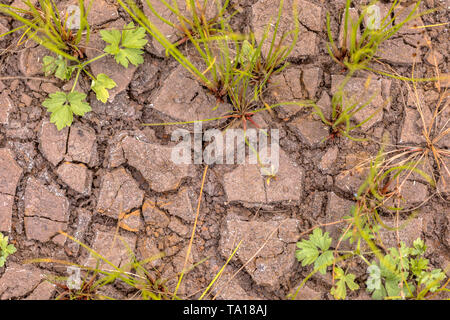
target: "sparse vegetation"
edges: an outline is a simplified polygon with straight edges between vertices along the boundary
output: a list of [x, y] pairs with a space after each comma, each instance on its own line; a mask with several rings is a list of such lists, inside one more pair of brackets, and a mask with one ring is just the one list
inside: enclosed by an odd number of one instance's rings
[[13, 244], [9, 244], [9, 238], [1, 233], [0, 234], [0, 268], [4, 266], [9, 255], [10, 255], [14, 254], [17, 250]]

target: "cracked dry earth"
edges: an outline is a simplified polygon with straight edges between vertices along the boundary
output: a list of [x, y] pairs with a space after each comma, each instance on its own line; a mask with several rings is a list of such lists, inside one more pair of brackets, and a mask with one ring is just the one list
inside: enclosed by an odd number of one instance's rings
[[[0, 57], [0, 77], [21, 77], [0, 81], [0, 231], [9, 237], [18, 249], [0, 270], [0, 299], [52, 299], [58, 294], [56, 287], [45, 280], [47, 275], [67, 276], [66, 267], [56, 264], [23, 264], [27, 259], [46, 258], [66, 260], [93, 267], [96, 263], [86, 250], [57, 232], [63, 230], [91, 247], [120, 267], [129, 262], [128, 245], [140, 260], [164, 251], [165, 257], [147, 264], [157, 278], [166, 279], [168, 288], [174, 290], [177, 274], [182, 270], [194, 221], [204, 167], [200, 165], [176, 165], [171, 162], [171, 133], [177, 126], [142, 127], [142, 123], [195, 120], [215, 117], [231, 106], [225, 103], [212, 111], [215, 99], [173, 60], [166, 58], [160, 46], [149, 37], [143, 66], [124, 69], [108, 58], [91, 64], [94, 75], [106, 70], [117, 84], [106, 104], [99, 103], [91, 93], [88, 98], [94, 110], [84, 117], [75, 119], [72, 127], [57, 131], [41, 103], [49, 93], [70, 88], [71, 83], [35, 80], [27, 77], [42, 77], [41, 62], [46, 51], [30, 42], [16, 48], [17, 34], [0, 38], [0, 50], [7, 49]], [[313, 269], [301, 267], [294, 257], [295, 245], [301, 233], [318, 224], [336, 221], [348, 214], [356, 192], [366, 172], [351, 169], [358, 163], [377, 153], [379, 145], [369, 142], [354, 142], [340, 137], [321, 143], [331, 132], [310, 111], [293, 106], [283, 106], [272, 114], [260, 113], [254, 117], [260, 127], [280, 129], [280, 168], [276, 178], [268, 185], [254, 165], [212, 165], [207, 174], [197, 230], [188, 262], [192, 264], [207, 259], [185, 276], [178, 294], [185, 298], [196, 298], [215, 276], [239, 241], [244, 241], [212, 293], [220, 299], [284, 299]], [[342, 70], [331, 60], [326, 51], [325, 13], [330, 11], [333, 30], [338, 33], [345, 1], [300, 0], [300, 38], [289, 59], [291, 65], [271, 80], [265, 98], [273, 103], [306, 99], [314, 99], [326, 114], [330, 113], [330, 98], [343, 76]], [[408, 245], [419, 236], [425, 239], [429, 249], [428, 257], [433, 267], [445, 269], [450, 261], [449, 201], [448, 177], [442, 173], [438, 182], [441, 197], [418, 176], [411, 176], [401, 191], [408, 207], [414, 207], [427, 200], [399, 234]], [[366, 94], [374, 97], [369, 107], [354, 116], [358, 122], [380, 106], [384, 109], [361, 128], [360, 133], [377, 140], [386, 132], [393, 143], [401, 145], [423, 144], [422, 127], [413, 97], [405, 83], [385, 77], [373, 75]], [[448, 74], [449, 58], [448, 28], [444, 26], [426, 30], [406, 28], [392, 39], [385, 42], [380, 50], [380, 58], [402, 75], [410, 75], [414, 62], [416, 77], [434, 77], [434, 60], [443, 74]], [[252, 31], [260, 39], [269, 18], [277, 11], [278, 1], [268, 0], [232, 1], [240, 11], [232, 20], [234, 28], [243, 32]], [[95, 55], [95, 49], [103, 49], [98, 33], [98, 28], [121, 27], [130, 20], [111, 0], [96, 0], [89, 18], [94, 30], [87, 56]], [[303, 299], [330, 299], [331, 277], [315, 274], [296, 298]], [[434, 83], [419, 84], [419, 91], [426, 106], [435, 106], [440, 96]], [[135, 292], [120, 284], [103, 287], [102, 294], [121, 299], [133, 297]], [[349, 92], [363, 93], [367, 74], [359, 73], [346, 85]], [[440, 10], [413, 23], [430, 24], [445, 22], [449, 10]], [[18, 24], [0, 15], [0, 33], [13, 29]], [[356, 264], [353, 269], [361, 286], [367, 277], [364, 267]], [[422, 10], [443, 4], [448, 9], [449, 1], [423, 0]], [[396, 235], [386, 231], [381, 235], [387, 246], [396, 246]], [[294, 24], [287, 9], [280, 28], [287, 31]], [[324, 227], [335, 240], [341, 232], [340, 224]], [[370, 299], [362, 290], [349, 295], [349, 299]], [[78, 90], [89, 92], [88, 79], [81, 79]], [[448, 108], [439, 120], [444, 125], [449, 119]], [[113, 241], [117, 226], [122, 241]], [[449, 148], [448, 137], [440, 143], [442, 148]], [[364, 1], [355, 1], [355, 13]], [[441, 88], [448, 88], [449, 82], [442, 81]], [[174, 30], [164, 29], [165, 35], [171, 35]], [[57, 1], [63, 6], [74, 1]], [[219, 123], [206, 123], [211, 128]], [[242, 271], [232, 277], [242, 267]]]

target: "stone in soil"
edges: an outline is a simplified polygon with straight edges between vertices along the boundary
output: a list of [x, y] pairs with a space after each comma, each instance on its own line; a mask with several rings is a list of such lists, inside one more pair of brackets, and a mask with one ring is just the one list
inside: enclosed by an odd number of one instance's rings
[[319, 168], [322, 172], [327, 173], [331, 172], [334, 169], [336, 160], [338, 155], [338, 151], [339, 151], [338, 147], [334, 146], [327, 150], [325, 154], [323, 156], [319, 164]]
[[12, 213], [14, 200], [14, 196], [1, 193], [0, 194], [0, 231], [7, 232], [11, 232], [12, 220]]
[[15, 110], [15, 106], [10, 98], [6, 92], [4, 92], [0, 94], [0, 124], [7, 125], [9, 122], [10, 114]]
[[16, 187], [18, 183], [19, 179], [22, 174], [23, 170], [18, 165], [14, 158], [13, 154], [11, 150], [7, 148], [0, 148], [0, 193], [14, 196], [16, 192]]
[[[314, 55], [318, 53], [317, 43], [319, 38], [314, 31], [321, 31], [322, 27], [321, 22], [322, 8], [308, 1], [300, 1], [299, 6], [300, 10], [299, 19], [300, 23], [298, 40], [290, 55], [292, 57]], [[251, 26], [255, 33], [255, 37], [258, 42], [262, 40], [269, 21], [275, 24], [278, 15], [279, 7], [279, 2], [267, 0], [260, 0], [252, 6]], [[292, 9], [293, 1], [289, 0], [284, 3], [282, 14], [276, 39], [276, 44], [280, 41], [282, 33], [294, 31], [295, 27], [293, 19]], [[269, 53], [271, 41], [273, 37], [274, 27], [269, 30], [268, 36], [262, 46], [262, 51], [265, 57]], [[287, 37], [282, 45], [290, 46], [293, 41], [293, 36]]]
[[175, 195], [173, 196], [169, 196], [162, 198], [158, 199], [157, 203], [159, 207], [168, 211], [172, 215], [178, 216], [184, 220], [189, 222], [193, 222], [195, 218], [195, 214], [192, 205], [191, 201], [195, 196], [191, 188], [184, 188]]
[[185, 164], [176, 164], [171, 160], [172, 148], [165, 146], [141, 141], [133, 137], [126, 137], [122, 143], [125, 156], [129, 165], [137, 169], [148, 183], [151, 189], [157, 192], [162, 192], [174, 190], [179, 187], [183, 179], [189, 176], [189, 165]]
[[220, 117], [230, 110], [230, 106], [223, 103], [218, 103], [216, 98], [202, 87], [198, 80], [194, 79], [192, 75], [182, 66], [177, 66], [164, 81], [159, 91], [156, 95], [152, 102], [153, 108], [170, 117], [179, 121], [192, 121]]
[[[92, 249], [117, 267], [122, 268], [126, 271], [132, 268], [128, 265], [131, 261], [131, 254], [135, 249], [137, 237], [133, 234], [127, 234], [125, 235], [117, 234], [113, 231], [102, 231], [95, 227], [96, 231], [92, 246]], [[98, 259], [90, 254], [84, 265], [90, 267], [95, 267]], [[112, 267], [100, 259], [99, 269], [111, 269]]]
[[73, 124], [70, 129], [69, 138], [67, 148], [68, 148], [67, 153], [66, 160], [71, 161], [82, 162], [91, 166], [95, 165], [97, 161], [97, 151], [96, 134], [93, 129], [84, 125]]
[[140, 190], [138, 185], [125, 168], [119, 168], [105, 174], [102, 178], [97, 206], [97, 211], [103, 214], [117, 219], [121, 213], [126, 213], [135, 208], [139, 208], [143, 202], [144, 191]]
[[57, 166], [63, 159], [66, 152], [66, 147], [69, 129], [68, 127], [58, 131], [55, 125], [46, 120], [42, 124], [39, 133], [39, 148], [41, 152], [44, 156], [53, 166]]
[[141, 229], [143, 224], [140, 215], [140, 210], [136, 210], [128, 214], [125, 214], [121, 220], [119, 222], [119, 226], [123, 229], [132, 232], [139, 232]]
[[[268, 91], [277, 103], [298, 101], [299, 100], [313, 98], [315, 97], [320, 80], [320, 69], [315, 67], [310, 67], [300, 68], [295, 66], [285, 69], [282, 73], [274, 75], [268, 85]], [[286, 118], [292, 116], [306, 107], [299, 105], [281, 105], [275, 109], [280, 118]]]
[[310, 147], [314, 148], [319, 146], [329, 135], [329, 127], [322, 123], [322, 121], [318, 121], [307, 118], [300, 117], [295, 119], [287, 125], [289, 128], [294, 131], [297, 136], [306, 144]]
[[404, 43], [403, 39], [388, 39], [381, 44], [378, 51], [379, 58], [386, 61], [394, 64], [398, 64], [407, 65], [421, 62], [420, 58], [416, 57], [416, 55], [420, 55], [420, 51], [418, 51], [413, 47], [409, 45]]
[[51, 190], [35, 178], [29, 177], [25, 191], [25, 215], [24, 222], [26, 235], [29, 240], [37, 240], [43, 242], [47, 242], [53, 237], [58, 235], [58, 231], [63, 231], [66, 229], [69, 215], [69, 203], [66, 197], [60, 193], [62, 192], [54, 188]]
[[[89, 64], [95, 76], [101, 73], [105, 73], [106, 69], [109, 77], [116, 82], [117, 86], [109, 91], [108, 89], [110, 95], [108, 101], [114, 101], [115, 97], [126, 89], [133, 78], [134, 72], [138, 68], [130, 63], [127, 69], [121, 65], [117, 64], [112, 56], [108, 56]], [[99, 33], [97, 32], [91, 34], [90, 44], [90, 48], [86, 50], [87, 59], [92, 59], [99, 55], [99, 51], [97, 50], [103, 51], [106, 43], [101, 38]], [[126, 24], [124, 20], [118, 19], [110, 24], [103, 30], [116, 29], [121, 30]]]
[[[365, 103], [370, 101], [369, 105], [368, 105], [354, 115], [354, 119], [358, 124], [375, 114], [372, 118], [361, 126], [361, 130], [365, 131], [372, 127], [383, 119], [383, 108], [389, 107], [389, 98], [385, 89], [385, 87], [390, 87], [390, 80], [386, 80], [384, 84], [382, 79], [375, 80], [373, 78], [366, 89], [367, 78], [351, 78], [344, 88], [345, 95], [344, 100], [348, 105], [356, 103], [360, 106]], [[341, 83], [345, 77], [340, 75], [332, 75], [332, 94], [336, 93]]]
[[11, 223], [14, 198], [16, 191], [17, 184], [21, 175], [23, 170], [18, 166], [10, 150], [11, 149], [3, 148], [0, 151], [0, 231], [11, 232]]
[[92, 179], [93, 175], [91, 171], [83, 164], [78, 164], [67, 162], [63, 162], [58, 168], [56, 172], [63, 182], [69, 186], [72, 189], [79, 193], [84, 195], [88, 195], [91, 193]]
[[24, 296], [34, 290], [39, 284], [44, 276], [39, 269], [30, 265], [22, 265], [15, 263], [11, 262], [7, 264], [6, 271], [0, 279], [0, 299], [5, 300], [16, 299]]
[[157, 267], [161, 265], [161, 260], [158, 255], [162, 254], [158, 248], [156, 240], [152, 237], [146, 236], [142, 236], [137, 241], [137, 253], [139, 256], [139, 260], [142, 261], [144, 260], [148, 262], [143, 266], [149, 269], [153, 267]]
[[[294, 162], [290, 159], [284, 151], [279, 149], [279, 166], [278, 170], [275, 174], [275, 179], [271, 178], [269, 183], [265, 186], [264, 178], [268, 178], [267, 174], [270, 173], [271, 168], [260, 168], [255, 164], [249, 164], [249, 158], [247, 158], [244, 164], [240, 165], [234, 170], [224, 175], [224, 186], [228, 201], [240, 201], [248, 203], [257, 203], [287, 201], [297, 201], [301, 200], [304, 173], [302, 169]], [[263, 164], [270, 153], [270, 149], [262, 149], [259, 155]]]
[[56, 285], [44, 280], [36, 287], [31, 294], [27, 296], [24, 300], [50, 300], [55, 292], [56, 290]]
[[20, 52], [19, 61], [19, 69], [23, 75], [29, 77], [38, 75], [43, 73], [43, 60], [44, 56], [52, 54], [44, 47], [42, 46], [37, 46], [33, 47], [27, 48]]
[[146, 224], [154, 226], [158, 228], [164, 228], [168, 226], [170, 222], [170, 220], [168, 216], [161, 210], [157, 207], [156, 206], [155, 202], [148, 199], [147, 198], [142, 206], [142, 211], [144, 219]]
[[[241, 239], [243, 240], [234, 258], [238, 260], [242, 263], [247, 263], [251, 258], [252, 260], [246, 265], [245, 269], [251, 276], [257, 285], [266, 286], [273, 290], [277, 288], [287, 280], [287, 276], [292, 274], [295, 263], [295, 244], [298, 239], [299, 232], [298, 227], [299, 221], [294, 219], [261, 221], [245, 221], [230, 213], [226, 218], [225, 223], [225, 229], [221, 232], [220, 247], [220, 252], [225, 259], [229, 258], [234, 249]], [[263, 247], [253, 260], [252, 258], [261, 247]]]

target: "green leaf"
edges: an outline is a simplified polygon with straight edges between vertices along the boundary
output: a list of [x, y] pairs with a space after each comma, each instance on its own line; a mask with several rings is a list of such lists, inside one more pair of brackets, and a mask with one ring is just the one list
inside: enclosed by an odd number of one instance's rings
[[72, 92], [68, 94], [61, 92], [57, 92], [52, 94], [43, 102], [43, 106], [51, 113], [50, 122], [55, 124], [58, 130], [60, 130], [67, 126], [71, 125], [73, 121], [73, 114], [77, 115], [82, 116], [87, 112], [91, 111], [91, 108], [89, 104], [83, 101], [86, 97], [86, 94], [78, 92]]
[[346, 274], [341, 268], [337, 267], [335, 269], [335, 276], [336, 280], [338, 280], [335, 284], [335, 286], [330, 291], [333, 296], [337, 299], [345, 299], [346, 297], [347, 287], [352, 291], [359, 289], [359, 285], [354, 282], [355, 278], [355, 275], [350, 273], [351, 274]]
[[72, 92], [67, 95], [67, 99], [70, 105], [71, 109], [71, 111], [75, 114], [79, 116], [84, 116], [85, 114], [86, 113], [91, 111], [92, 110], [89, 104], [83, 101], [87, 97], [86, 94], [79, 92]]
[[320, 273], [325, 274], [326, 272], [326, 268], [333, 263], [333, 252], [330, 250], [328, 250], [332, 240], [329, 236], [327, 231], [324, 235], [321, 230], [322, 229], [318, 228], [314, 230], [312, 236], [311, 234], [308, 241], [304, 239], [300, 242], [297, 243], [297, 247], [300, 249], [296, 251], [296, 258], [302, 262], [302, 266], [310, 265], [310, 264], [314, 263], [314, 266]]
[[418, 284], [420, 285], [424, 285], [427, 289], [428, 287], [429, 291], [434, 292], [438, 289], [439, 289], [441, 281], [445, 279], [446, 276], [444, 272], [443, 273], [441, 269], [434, 269], [430, 272], [422, 272], [422, 273], [418, 279]]
[[59, 55], [57, 56], [59, 57], [55, 58], [50, 56], [45, 56], [43, 59], [43, 70], [46, 76], [53, 74], [58, 78], [62, 80], [69, 80], [72, 74], [73, 70], [73, 68], [68, 66], [67, 64], [67, 60], [66, 59]]
[[427, 248], [427, 247], [422, 239], [418, 238], [413, 242], [413, 247], [411, 251], [411, 254], [414, 255], [420, 255], [424, 254]]
[[91, 87], [94, 91], [98, 100], [104, 103], [106, 103], [109, 97], [109, 93], [107, 89], [111, 89], [115, 87], [116, 83], [109, 77], [105, 74], [102, 73], [97, 76], [97, 79], [92, 81]]
[[245, 40], [242, 44], [241, 50], [239, 55], [238, 58], [238, 62], [241, 64], [245, 64], [248, 62], [252, 62], [256, 50], [253, 47], [248, 40]]
[[8, 244], [9, 237], [8, 239], [7, 235], [6, 238], [1, 232], [0, 235], [0, 267], [3, 267], [5, 263], [8, 256], [16, 252], [16, 250], [17, 250], [13, 244]]
[[110, 44], [105, 47], [104, 51], [114, 56], [116, 62], [127, 68], [130, 63], [137, 66], [145, 61], [142, 56], [143, 52], [142, 50], [147, 42], [145, 38], [146, 34], [144, 28], [140, 27], [135, 28], [134, 23], [130, 22], [121, 32], [118, 30], [102, 30], [100, 33], [103, 40]]

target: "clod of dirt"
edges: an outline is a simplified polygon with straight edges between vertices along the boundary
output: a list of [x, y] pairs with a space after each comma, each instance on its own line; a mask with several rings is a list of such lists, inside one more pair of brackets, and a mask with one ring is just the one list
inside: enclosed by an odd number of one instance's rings
[[297, 118], [288, 124], [288, 127], [292, 130], [298, 135], [300, 139], [310, 147], [315, 147], [319, 146], [321, 142], [329, 136], [329, 128], [320, 121], [313, 120], [306, 118]]
[[[267, 203], [281, 201], [298, 201], [301, 199], [304, 173], [302, 169], [286, 155], [284, 151], [279, 149], [279, 168], [275, 175], [275, 179], [271, 179], [270, 183], [265, 186], [264, 177], [260, 174], [271, 169], [261, 169], [255, 164], [249, 164], [248, 156], [245, 162], [233, 171], [224, 175], [224, 186], [228, 201], [242, 201], [248, 203]], [[263, 163], [268, 155], [267, 149], [263, 149], [260, 153], [261, 160]]]
[[89, 195], [91, 191], [92, 179], [93, 175], [91, 171], [83, 164], [78, 164], [66, 162], [59, 166], [56, 172], [63, 182], [71, 188], [76, 191], [84, 195]]
[[0, 279], [0, 300], [7, 300], [15, 298], [19, 298], [34, 290], [39, 284], [44, 277], [44, 276], [39, 269], [30, 265], [21, 265], [14, 263], [9, 263], [8, 267], [3, 275]]
[[45, 55], [50, 55], [50, 53], [45, 47], [32, 44], [36, 46], [27, 48], [20, 53], [19, 62], [19, 68], [23, 75], [28, 77], [35, 76], [39, 74], [43, 74], [43, 59]]
[[156, 207], [156, 203], [148, 199], [146, 199], [142, 207], [142, 211], [144, 219], [146, 224], [154, 226], [157, 228], [164, 228], [168, 226], [170, 222], [169, 218], [163, 211]]
[[190, 73], [181, 66], [178, 66], [164, 81], [159, 91], [153, 100], [153, 108], [170, 117], [179, 121], [191, 121], [215, 118], [223, 115], [232, 108], [228, 105], [223, 103], [218, 103], [215, 97], [204, 89], [197, 80], [192, 79]]
[[[413, 243], [417, 238], [422, 237], [422, 233], [424, 228], [424, 221], [423, 217], [416, 217], [412, 219], [401, 219], [398, 224], [399, 228], [398, 230], [399, 236], [400, 241], [404, 242], [407, 246], [411, 247]], [[380, 236], [383, 243], [387, 248], [393, 247], [397, 247], [398, 241], [396, 231], [394, 230], [380, 229]], [[394, 219], [394, 221], [384, 220], [383, 222], [388, 226], [392, 228], [396, 228], [396, 223]]]
[[102, 178], [97, 206], [97, 211], [103, 214], [117, 219], [121, 213], [126, 213], [135, 208], [139, 208], [142, 204], [144, 193], [126, 169], [123, 168], [119, 168], [105, 174]]
[[69, 203], [66, 197], [62, 195], [60, 190], [55, 189], [51, 190], [35, 178], [30, 177], [27, 182], [24, 201], [25, 205], [25, 216], [24, 221], [27, 238], [37, 240], [43, 242], [50, 240], [53, 236], [57, 235], [59, 230], [64, 230], [66, 229], [69, 216]]
[[[274, 99], [278, 103], [296, 101], [315, 97], [320, 80], [320, 69], [313, 67], [305, 68], [291, 67], [272, 77], [268, 87], [268, 92]], [[280, 118], [290, 117], [305, 108], [305, 107], [298, 105], [281, 105], [275, 109]]]
[[0, 124], [2, 124], [7, 125], [9, 122], [10, 114], [15, 110], [15, 106], [12, 101], [8, 96], [6, 92], [2, 92], [0, 95]]
[[57, 166], [63, 159], [66, 152], [66, 147], [69, 130], [69, 128], [67, 127], [59, 131], [57, 129], [55, 125], [46, 120], [42, 122], [39, 134], [39, 146], [40, 150], [44, 156], [53, 166]]
[[195, 214], [192, 205], [191, 199], [195, 199], [195, 194], [191, 188], [184, 188], [178, 192], [175, 196], [169, 196], [156, 200], [159, 207], [168, 211], [172, 215], [178, 216], [184, 220], [189, 222], [193, 222], [195, 218]]
[[[299, 13], [300, 28], [298, 40], [290, 56], [295, 57], [318, 54], [318, 50], [317, 46], [318, 38], [317, 34], [312, 31], [321, 31], [322, 27], [322, 8], [308, 1], [299, 1], [298, 9]], [[267, 0], [260, 0], [252, 6], [252, 18], [251, 22], [255, 35], [256, 41], [261, 42], [269, 21], [273, 26], [275, 25], [279, 9], [279, 2]], [[284, 1], [283, 11], [276, 39], [277, 44], [284, 33], [294, 30], [295, 26], [293, 21], [292, 0]], [[262, 47], [262, 51], [265, 56], [269, 53], [271, 41], [273, 37], [273, 27], [272, 27], [265, 42]], [[293, 35], [287, 37], [283, 44], [287, 46], [291, 45], [293, 40]]]
[[231, 214], [226, 217], [225, 224], [225, 230], [222, 232], [220, 242], [220, 252], [224, 258], [228, 258], [235, 248], [238, 242], [242, 239], [242, 243], [233, 259], [238, 259], [242, 264], [247, 263], [262, 246], [262, 249], [251, 262], [246, 265], [245, 269], [252, 277], [255, 282], [259, 285], [268, 287], [273, 290], [286, 280], [285, 276], [291, 273], [295, 262], [294, 254], [295, 248], [295, 243], [298, 239], [298, 225], [299, 221], [294, 219], [287, 219], [280, 224], [281, 220], [271, 220], [266, 222], [258, 221], [244, 221], [235, 215]]
[[68, 147], [66, 159], [68, 161], [73, 161], [82, 162], [92, 167], [97, 164], [98, 160], [96, 139], [96, 135], [95, 131], [91, 128], [83, 125], [78, 124], [74, 124], [70, 129], [69, 139], [67, 147]]
[[11, 150], [6, 148], [1, 148], [0, 151], [0, 221], [0, 231], [10, 232], [11, 228], [12, 208], [16, 192], [16, 188], [20, 177], [23, 171], [21, 167], [19, 167], [13, 156]]
[[407, 65], [415, 63], [419, 63], [422, 61], [415, 56], [421, 53], [413, 47], [409, 45], [405, 44], [403, 39], [388, 39], [381, 44], [378, 51], [379, 58], [380, 58], [390, 63], [397, 64], [403, 64]]
[[124, 217], [120, 220], [119, 225], [122, 229], [132, 232], [139, 232], [142, 228], [143, 224], [140, 215], [140, 210], [136, 210], [128, 214], [124, 215]]
[[[120, 268], [124, 268], [126, 271], [130, 270], [131, 266], [125, 266], [130, 263], [130, 250], [134, 251], [136, 244], [137, 237], [133, 234], [127, 234], [125, 235], [117, 234], [113, 231], [100, 231], [98, 226], [96, 229], [95, 237], [93, 243], [92, 249], [116, 266]], [[98, 258], [90, 254], [85, 261], [84, 266], [92, 267], [96, 267], [97, 260]], [[100, 262], [99, 269], [103, 270], [112, 268], [102, 260]]]
[[172, 148], [156, 144], [143, 142], [133, 137], [126, 137], [122, 143], [125, 156], [129, 165], [137, 169], [149, 184], [151, 189], [158, 192], [163, 192], [176, 189], [181, 183], [182, 179], [189, 175], [188, 169], [190, 165], [182, 164], [177, 165], [171, 160]]

